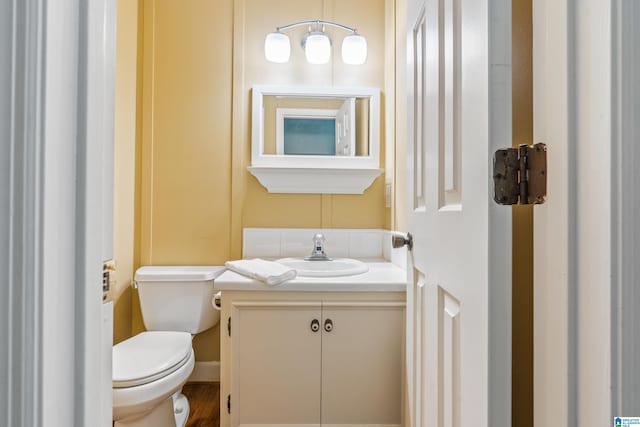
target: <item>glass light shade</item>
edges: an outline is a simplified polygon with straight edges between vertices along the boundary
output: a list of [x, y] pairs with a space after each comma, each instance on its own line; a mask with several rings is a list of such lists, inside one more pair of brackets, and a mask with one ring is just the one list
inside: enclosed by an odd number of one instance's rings
[[265, 56], [268, 61], [276, 63], [285, 63], [289, 61], [290, 53], [290, 42], [288, 36], [280, 32], [272, 32], [267, 35], [265, 39]]
[[366, 61], [367, 53], [367, 43], [364, 37], [356, 34], [352, 34], [344, 38], [342, 45], [342, 57], [344, 64], [361, 65]]
[[311, 34], [307, 36], [305, 44], [305, 54], [307, 61], [312, 64], [325, 64], [329, 61], [331, 54], [331, 46], [330, 39], [325, 34], [321, 33], [319, 34]]

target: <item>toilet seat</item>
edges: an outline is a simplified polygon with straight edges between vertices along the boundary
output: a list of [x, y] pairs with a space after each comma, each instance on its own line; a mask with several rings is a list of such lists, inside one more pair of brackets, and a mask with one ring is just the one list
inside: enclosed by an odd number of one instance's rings
[[[179, 392], [193, 370], [195, 359], [191, 343], [191, 335], [185, 332], [163, 331], [150, 331], [139, 334], [120, 343], [113, 347], [113, 368], [112, 377], [113, 419], [117, 425], [128, 425], [138, 419], [161, 409], [164, 401], [172, 399], [172, 395]], [[175, 425], [175, 418], [171, 416], [166, 425]], [[150, 426], [158, 426], [156, 419]]]
[[[113, 408], [113, 419], [116, 423], [139, 418], [145, 416], [151, 411], [158, 408], [161, 403], [167, 399], [172, 399], [173, 394], [180, 391], [193, 370], [195, 360], [192, 349], [186, 363], [171, 373], [154, 381], [141, 385], [123, 388], [112, 388]], [[175, 425], [175, 420], [172, 416], [167, 425]], [[158, 427], [157, 423], [150, 426]]]
[[185, 332], [165, 331], [147, 331], [139, 334], [118, 344], [113, 347], [113, 359], [112, 388], [119, 389], [133, 387], [150, 383], [171, 374], [187, 363], [192, 352], [191, 335]]

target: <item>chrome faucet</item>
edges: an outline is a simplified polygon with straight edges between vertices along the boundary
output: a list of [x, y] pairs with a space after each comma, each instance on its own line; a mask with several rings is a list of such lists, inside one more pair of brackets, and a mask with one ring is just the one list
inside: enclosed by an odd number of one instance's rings
[[316, 233], [312, 239], [313, 243], [313, 248], [310, 255], [304, 259], [307, 261], [331, 261], [332, 259], [327, 256], [324, 250], [324, 246], [325, 238], [322, 233]]

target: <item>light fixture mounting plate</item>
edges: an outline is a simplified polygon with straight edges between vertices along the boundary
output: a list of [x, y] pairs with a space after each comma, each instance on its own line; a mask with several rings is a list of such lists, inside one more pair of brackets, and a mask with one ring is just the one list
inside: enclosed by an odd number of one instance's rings
[[310, 31], [306, 33], [305, 33], [303, 37], [301, 39], [301, 46], [304, 50], [306, 46], [306, 42], [309, 36], [316, 35], [322, 35], [328, 38], [330, 45], [332, 45], [332, 40], [330, 36], [326, 33], [323, 31]]

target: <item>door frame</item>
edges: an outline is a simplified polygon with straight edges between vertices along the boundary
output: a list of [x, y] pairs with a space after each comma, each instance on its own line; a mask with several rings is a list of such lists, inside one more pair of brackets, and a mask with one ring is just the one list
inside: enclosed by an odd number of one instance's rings
[[93, 425], [101, 411], [100, 360], [103, 242], [109, 247], [109, 229], [103, 230], [105, 211], [103, 193], [109, 189], [108, 172], [103, 177], [104, 157], [112, 146], [109, 119], [113, 125], [113, 111], [109, 110], [109, 94], [113, 93], [113, 52], [110, 38], [115, 20], [115, 2], [82, 2], [75, 0], [56, 0], [55, 6], [45, 0], [0, 1], [2, 19], [0, 51], [0, 91], [3, 95], [1, 116], [3, 171], [7, 179], [0, 180], [0, 233], [3, 243], [0, 253], [0, 271], [3, 281], [0, 291], [0, 340], [5, 344], [0, 353], [0, 424], [15, 426], [46, 426], [60, 427]]
[[640, 32], [634, 28], [634, 19], [640, 19], [640, 7], [627, 0], [590, 0], [579, 3], [569, 0], [533, 0], [534, 46], [534, 140], [548, 142], [550, 185], [547, 204], [534, 208], [534, 417], [536, 427], [559, 424], [575, 426], [612, 425], [613, 416], [637, 416], [640, 412], [640, 372], [632, 355], [640, 345], [637, 326], [640, 293], [633, 291], [640, 238], [636, 219], [640, 211], [640, 197], [636, 183], [640, 181], [635, 165], [640, 159], [640, 151], [633, 146], [639, 135], [640, 89], [637, 79], [640, 63], [634, 53], [640, 43]]
[[[8, 344], [1, 354], [0, 412], [7, 425], [59, 425], [86, 425], [86, 417], [99, 411], [96, 379], [91, 375], [98, 366], [99, 308], [98, 288], [84, 285], [99, 278], [100, 244], [93, 227], [101, 214], [99, 204], [89, 203], [101, 194], [93, 166], [99, 163], [101, 147], [76, 134], [87, 117], [75, 112], [87, 93], [87, 68], [78, 65], [83, 57], [78, 48], [78, 37], [94, 29], [86, 26], [86, 7], [73, 0], [58, 0], [54, 9], [43, 0], [25, 0], [21, 2], [2, 1], [3, 19], [11, 19], [10, 24], [1, 27], [6, 33], [0, 48], [0, 90], [12, 96], [2, 99], [2, 108], [14, 114], [1, 116], [3, 130], [12, 129], [8, 144], [1, 147], [10, 162], [11, 181], [1, 180], [0, 197], [9, 204], [2, 205], [0, 230], [7, 243], [0, 252], [1, 270], [8, 286], [0, 287], [1, 322], [0, 338]], [[557, 53], [559, 49], [584, 45], [594, 37], [575, 30], [593, 21], [597, 34], [604, 37], [596, 52], [607, 59], [599, 65], [611, 83], [609, 93], [592, 93], [577, 82], [569, 88], [568, 72], [575, 72], [579, 60], [572, 54], [561, 76], [564, 90], [553, 95], [564, 99], [566, 115], [556, 118], [552, 141], [564, 140], [576, 145], [575, 132], [588, 124], [587, 117], [576, 117], [578, 89], [583, 96], [602, 97], [613, 121], [603, 126], [612, 144], [605, 144], [608, 156], [594, 159], [604, 192], [579, 191], [587, 184], [575, 182], [589, 171], [572, 166], [566, 174], [571, 191], [561, 236], [572, 244], [566, 248], [565, 281], [556, 278], [541, 286], [563, 296], [564, 305], [552, 317], [560, 319], [564, 336], [553, 352], [565, 367], [558, 378], [553, 375], [540, 350], [549, 346], [543, 342], [538, 322], [541, 318], [540, 281], [536, 281], [535, 379], [537, 403], [542, 395], [559, 389], [561, 407], [548, 408], [535, 404], [535, 425], [550, 425], [561, 420], [576, 426], [578, 411], [600, 411], [599, 417], [632, 414], [632, 398], [640, 395], [638, 373], [629, 354], [640, 345], [638, 334], [625, 323], [639, 317], [640, 293], [632, 291], [638, 254], [631, 249], [640, 247], [636, 221], [640, 201], [633, 183], [640, 181], [634, 166], [639, 158], [638, 150], [633, 151], [633, 136], [640, 135], [639, 110], [640, 89], [636, 80], [640, 65], [628, 54], [639, 44], [640, 34], [632, 24], [640, 15], [632, 0], [607, 0], [602, 6], [609, 12], [603, 26], [596, 12], [599, 1], [590, 0], [578, 8], [572, 1], [534, 0], [534, 33], [551, 25], [565, 35], [558, 40], [534, 36], [534, 55]], [[604, 343], [606, 374], [591, 390], [606, 399], [589, 409], [589, 395], [574, 393], [590, 371], [603, 370], [598, 360], [579, 358], [580, 354]], [[585, 276], [595, 264], [599, 274], [610, 273], [603, 299], [590, 300], [600, 309], [601, 316], [581, 316], [595, 277]], [[605, 259], [589, 265], [577, 242], [586, 240], [595, 247], [604, 248]], [[598, 340], [585, 340], [584, 334], [590, 324], [604, 322]], [[581, 217], [581, 207], [601, 207], [606, 217]], [[545, 20], [550, 7], [561, 8], [560, 19]], [[534, 61], [534, 82], [540, 82], [540, 60]], [[588, 227], [590, 221], [597, 221], [598, 235]], [[568, 331], [581, 333], [582, 339], [570, 339]], [[605, 383], [613, 388], [613, 393], [603, 389]], [[569, 217], [581, 225], [569, 225]], [[23, 56], [12, 57], [13, 52], [23, 52]], [[604, 291], [595, 285], [593, 292]], [[566, 116], [565, 127], [559, 121]], [[535, 139], [542, 139], [539, 129]]]
[[612, 22], [613, 33], [612, 38], [612, 116], [614, 120], [612, 128], [612, 220], [611, 225], [612, 261], [611, 316], [611, 372], [612, 388], [611, 404], [613, 416], [640, 416], [640, 374], [637, 357], [640, 346], [640, 337], [638, 325], [640, 321], [640, 294], [637, 290], [637, 280], [640, 275], [640, 269], [637, 264], [640, 257], [640, 236], [637, 219], [640, 215], [640, 172], [637, 166], [640, 161], [640, 150], [635, 146], [640, 137], [640, 83], [637, 77], [640, 73], [640, 59], [637, 54], [640, 43], [640, 30], [637, 25], [640, 20], [640, 5], [636, 2], [628, 0], [613, 1]]

